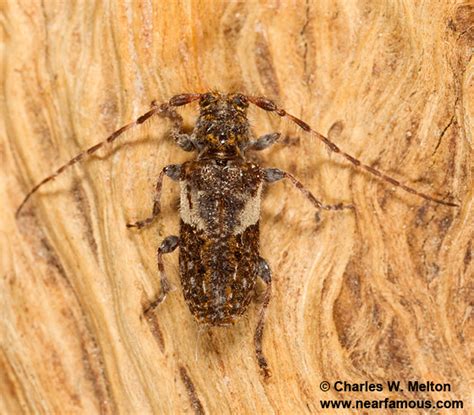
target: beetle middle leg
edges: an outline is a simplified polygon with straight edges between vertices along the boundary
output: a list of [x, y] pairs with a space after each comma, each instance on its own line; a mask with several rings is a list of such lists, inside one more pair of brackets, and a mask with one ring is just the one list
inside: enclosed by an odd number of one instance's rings
[[171, 284], [170, 284], [165, 272], [162, 255], [173, 252], [179, 245], [179, 239], [176, 235], [172, 235], [165, 238], [161, 244], [157, 252], [157, 257], [158, 269], [160, 273], [160, 292], [157, 298], [146, 307], [144, 311], [145, 315], [149, 313], [155, 309], [161, 302], [163, 302], [167, 294], [171, 289]]
[[161, 194], [164, 175], [166, 175], [175, 181], [179, 181], [181, 172], [181, 165], [169, 165], [164, 167], [160, 174], [155, 187], [155, 194], [152, 215], [144, 220], [138, 221], [134, 223], [126, 223], [127, 228], [136, 227], [140, 229], [151, 224], [159, 214], [161, 210]]
[[276, 168], [268, 168], [264, 170], [264, 180], [268, 183], [272, 183], [284, 179], [289, 179], [296, 188], [301, 191], [304, 196], [318, 209], [333, 210], [354, 209], [354, 205], [344, 205], [341, 203], [334, 205], [326, 205], [322, 203], [307, 189], [305, 187], [302, 183], [291, 174]]
[[271, 296], [271, 270], [266, 260], [260, 257], [259, 259], [258, 272], [259, 277], [264, 281], [267, 286], [265, 292], [262, 304], [260, 309], [258, 323], [255, 331], [254, 340], [256, 356], [259, 366], [265, 378], [271, 377], [271, 374], [267, 360], [264, 355], [262, 347], [262, 342], [267, 309]]

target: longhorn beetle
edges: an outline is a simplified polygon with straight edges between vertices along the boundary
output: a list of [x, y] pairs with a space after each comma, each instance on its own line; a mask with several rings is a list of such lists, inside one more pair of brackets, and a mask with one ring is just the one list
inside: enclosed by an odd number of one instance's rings
[[[333, 152], [340, 154], [356, 167], [362, 169], [395, 186], [429, 201], [448, 206], [459, 205], [432, 197], [408, 186], [351, 156], [300, 119], [280, 108], [272, 101], [263, 97], [208, 92], [203, 94], [182, 94], [174, 96], [166, 103], [159, 105], [152, 103], [152, 108], [135, 121], [120, 128], [103, 141], [80, 153], [30, 190], [16, 212], [17, 216], [26, 202], [41, 186], [52, 180], [66, 169], [94, 153], [106, 144], [114, 141], [124, 132], [156, 115], [169, 119], [172, 123], [171, 136], [183, 150], [197, 152], [197, 157], [180, 165], [169, 165], [163, 168], [156, 183], [152, 216], [126, 226], [140, 229], [151, 224], [160, 212], [162, 183], [165, 175], [180, 184], [180, 236], [169, 236], [164, 239], [157, 252], [157, 261], [161, 279], [160, 295], [144, 312], [150, 312], [163, 301], [171, 288], [164, 269], [162, 255], [173, 252], [179, 245], [179, 272], [185, 300], [191, 312], [199, 323], [217, 326], [232, 324], [244, 313], [255, 294], [255, 287], [258, 277], [267, 285], [259, 313], [254, 339], [257, 362], [265, 378], [271, 375], [262, 348], [262, 342], [266, 311], [271, 296], [271, 273], [268, 263], [259, 254], [259, 226], [262, 185], [287, 179], [318, 209], [332, 210], [353, 209], [352, 205], [324, 205], [292, 175], [276, 168], [263, 168], [247, 160], [246, 153], [251, 150], [262, 150], [274, 144], [280, 137], [280, 133], [270, 133], [254, 139], [251, 134], [246, 111], [250, 103], [266, 111], [288, 118], [303, 130], [319, 139]], [[199, 101], [200, 112], [192, 133], [187, 135], [182, 129], [183, 119], [174, 108]]]

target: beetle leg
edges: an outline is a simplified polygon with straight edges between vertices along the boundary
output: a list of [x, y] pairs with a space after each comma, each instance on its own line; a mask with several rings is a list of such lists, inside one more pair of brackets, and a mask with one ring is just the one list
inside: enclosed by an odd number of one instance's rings
[[289, 179], [294, 186], [318, 209], [333, 210], [354, 209], [354, 205], [344, 205], [341, 203], [334, 205], [325, 205], [315, 198], [313, 194], [297, 179], [291, 174], [276, 168], [268, 168], [264, 170], [264, 180], [268, 183], [272, 183], [284, 179]]
[[178, 146], [185, 151], [192, 151], [196, 149], [193, 139], [192, 135], [184, 133], [182, 128], [183, 124], [183, 119], [181, 115], [177, 113], [173, 107], [168, 106], [158, 115], [164, 118], [168, 118], [172, 123], [172, 127], [170, 133], [171, 136]]
[[264, 298], [260, 309], [258, 322], [254, 336], [255, 350], [258, 363], [265, 379], [269, 378], [271, 375], [267, 360], [264, 355], [262, 348], [262, 344], [263, 334], [266, 316], [266, 312], [271, 296], [271, 270], [268, 264], [261, 256], [259, 260], [258, 273], [259, 277], [266, 283], [267, 287], [265, 291]]
[[282, 133], [275, 132], [277, 133], [272, 133], [264, 135], [248, 143], [246, 149], [249, 150], [254, 150], [259, 151], [267, 148], [274, 144], [280, 138], [281, 134]]
[[161, 210], [161, 194], [164, 175], [166, 175], [175, 181], [179, 181], [181, 172], [181, 165], [169, 165], [164, 167], [160, 174], [155, 187], [156, 191], [154, 199], [152, 214], [151, 216], [143, 220], [132, 223], [126, 223], [127, 228], [136, 227], [140, 229], [151, 224], [154, 220], [159, 214]]
[[165, 238], [161, 244], [157, 252], [157, 257], [158, 269], [160, 273], [160, 293], [156, 299], [148, 305], [144, 311], [145, 315], [151, 312], [162, 302], [163, 302], [168, 292], [171, 291], [171, 285], [168, 280], [164, 269], [163, 258], [162, 259], [163, 254], [172, 253], [179, 245], [179, 237], [172, 235]]

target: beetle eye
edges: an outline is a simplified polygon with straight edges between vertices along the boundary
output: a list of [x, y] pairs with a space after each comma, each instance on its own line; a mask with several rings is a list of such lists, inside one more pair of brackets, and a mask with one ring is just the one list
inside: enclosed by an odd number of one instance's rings
[[205, 93], [207, 94], [202, 95], [200, 99], [199, 105], [204, 108], [209, 106], [211, 103], [215, 101], [215, 97], [210, 93]]
[[233, 104], [240, 108], [247, 108], [249, 104], [247, 99], [244, 95], [238, 94], [237, 94], [233, 97], [232, 102]]

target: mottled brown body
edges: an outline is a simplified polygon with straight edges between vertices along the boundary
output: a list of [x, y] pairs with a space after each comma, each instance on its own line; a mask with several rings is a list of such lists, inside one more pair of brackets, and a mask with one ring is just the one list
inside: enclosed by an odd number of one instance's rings
[[[156, 300], [146, 308], [146, 315], [163, 301], [170, 289], [170, 284], [166, 276], [162, 256], [180, 247], [179, 265], [184, 297], [192, 314], [201, 323], [212, 325], [224, 325], [232, 323], [245, 312], [254, 295], [255, 286], [259, 277], [267, 286], [261, 306], [254, 338], [257, 361], [265, 377], [270, 374], [262, 349], [262, 341], [266, 310], [271, 296], [271, 272], [267, 263], [259, 254], [259, 225], [261, 192], [264, 184], [287, 179], [318, 209], [332, 210], [353, 209], [352, 205], [324, 205], [292, 175], [275, 168], [262, 168], [246, 160], [246, 152], [250, 150], [258, 151], [267, 148], [278, 140], [280, 133], [267, 134], [257, 139], [252, 138], [247, 117], [247, 108], [250, 102], [266, 111], [288, 118], [306, 132], [319, 139], [333, 152], [338, 153], [355, 167], [370, 173], [384, 181], [427, 200], [447, 206], [458, 206], [454, 203], [432, 197], [410, 187], [351, 156], [327, 138], [313, 130], [309, 125], [278, 107], [269, 99], [236, 94], [205, 93], [176, 95], [160, 106], [153, 104], [152, 109], [133, 122], [124, 126], [112, 134], [104, 141], [91, 147], [79, 154], [31, 189], [18, 208], [17, 215], [30, 197], [43, 185], [56, 177], [65, 170], [114, 140], [124, 132], [135, 126], [144, 122], [155, 114], [169, 119], [172, 123], [171, 136], [183, 150], [197, 152], [197, 158], [181, 165], [171, 165], [164, 167], [157, 180], [153, 212], [150, 217], [126, 226], [141, 228], [152, 223], [160, 212], [160, 201], [163, 179], [165, 175], [180, 183], [181, 190], [180, 209], [180, 237], [172, 235], [164, 239], [157, 252], [157, 261], [161, 279], [161, 290]], [[182, 119], [174, 108], [199, 100], [200, 113], [193, 132], [187, 135], [182, 128]]]
[[258, 223], [249, 227], [238, 235], [228, 235], [211, 241], [203, 231], [199, 231], [191, 225], [181, 222], [180, 235], [180, 275], [185, 299], [191, 311], [199, 322], [214, 325], [224, 325], [234, 323], [235, 319], [246, 311], [247, 307], [251, 300], [256, 281], [258, 265], [258, 249], [259, 227]]
[[209, 159], [185, 163], [182, 167], [181, 196], [180, 253], [179, 257], [181, 281], [186, 301], [192, 313], [200, 322], [218, 325], [233, 323], [235, 318], [243, 314], [251, 300], [259, 270], [259, 227], [260, 201], [263, 178], [259, 167], [239, 159]]

